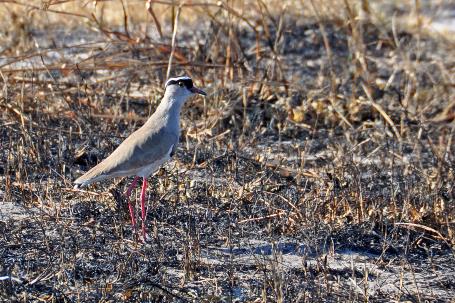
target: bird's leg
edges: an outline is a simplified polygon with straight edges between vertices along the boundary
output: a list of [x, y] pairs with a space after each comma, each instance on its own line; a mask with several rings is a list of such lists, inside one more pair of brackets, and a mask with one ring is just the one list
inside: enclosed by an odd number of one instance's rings
[[146, 239], [146, 234], [145, 219], [146, 215], [145, 202], [145, 194], [147, 186], [147, 181], [146, 177], [143, 177], [143, 183], [141, 193], [141, 206], [142, 224], [142, 231], [144, 242]]
[[131, 222], [134, 232], [136, 232], [136, 222], [134, 214], [134, 211], [129, 199], [131, 192], [137, 183], [137, 182], [139, 178], [140, 177], [136, 176], [131, 184], [128, 188], [125, 194], [128, 204], [129, 211], [131, 220]]
[[128, 188], [126, 192], [125, 193], [126, 196], [129, 197], [133, 188], [134, 188], [137, 183], [137, 182], [139, 178], [140, 177], [136, 176], [129, 187]]

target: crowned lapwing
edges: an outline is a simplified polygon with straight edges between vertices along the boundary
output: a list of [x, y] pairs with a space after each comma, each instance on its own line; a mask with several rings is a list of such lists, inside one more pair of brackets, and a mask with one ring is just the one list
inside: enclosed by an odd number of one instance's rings
[[129, 197], [139, 178], [142, 177], [141, 202], [142, 233], [145, 242], [146, 238], [146, 234], [145, 219], [146, 215], [145, 200], [145, 194], [147, 186], [147, 177], [154, 173], [157, 169], [171, 158], [174, 154], [179, 140], [180, 128], [179, 121], [181, 108], [187, 99], [194, 94], [207, 95], [204, 91], [195, 87], [191, 78], [185, 76], [183, 77], [170, 78], [165, 85], [165, 92], [164, 96], [156, 110], [142, 127], [135, 131], [125, 140], [105, 159], [86, 173], [74, 181], [76, 187], [89, 185], [94, 182], [116, 177], [135, 176], [134, 180], [125, 193], [127, 200], [133, 229], [135, 230], [136, 222], [133, 208], [130, 202]]

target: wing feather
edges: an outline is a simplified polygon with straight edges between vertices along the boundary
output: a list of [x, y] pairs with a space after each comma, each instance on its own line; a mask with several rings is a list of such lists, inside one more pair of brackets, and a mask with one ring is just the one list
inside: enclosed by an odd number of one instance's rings
[[166, 156], [172, 148], [173, 151], [179, 140], [178, 134], [167, 131], [165, 127], [148, 127], [145, 125], [133, 133], [123, 142], [117, 148], [112, 154], [75, 181], [76, 184], [87, 185], [91, 183], [112, 177], [125, 176], [135, 175], [140, 169], [157, 161]]

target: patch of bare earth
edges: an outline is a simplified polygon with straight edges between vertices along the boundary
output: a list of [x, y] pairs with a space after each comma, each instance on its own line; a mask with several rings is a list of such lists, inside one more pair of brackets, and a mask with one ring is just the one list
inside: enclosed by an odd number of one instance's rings
[[[359, 17], [347, 0], [343, 5], [343, 18], [326, 19], [317, 14], [312, 18], [302, 18], [288, 7], [277, 13], [259, 0], [256, 18], [223, 1], [205, 20], [177, 33], [178, 46], [173, 53], [172, 74], [189, 74], [210, 96], [189, 101], [182, 114], [181, 143], [175, 159], [150, 180], [147, 220], [150, 238], [145, 244], [137, 241], [129, 224], [126, 202], [122, 194], [131, 178], [97, 184], [83, 191], [72, 189], [72, 180], [107, 156], [125, 138], [143, 123], [158, 105], [172, 48], [171, 41], [172, 25], [163, 23], [164, 38], [157, 44], [157, 34], [139, 23], [113, 29], [92, 20], [91, 26], [35, 28], [16, 16], [22, 40], [3, 32], [4, 46], [1, 57], [0, 140], [0, 301], [85, 302], [89, 301], [194, 302], [379, 302], [401, 301], [422, 302], [450, 302], [455, 296], [454, 224], [455, 220], [454, 94], [455, 54], [448, 40], [382, 24], [372, 15]], [[193, 11], [184, 6], [181, 18]], [[405, 13], [395, 7], [396, 18]], [[137, 201], [139, 190], [131, 198]]]

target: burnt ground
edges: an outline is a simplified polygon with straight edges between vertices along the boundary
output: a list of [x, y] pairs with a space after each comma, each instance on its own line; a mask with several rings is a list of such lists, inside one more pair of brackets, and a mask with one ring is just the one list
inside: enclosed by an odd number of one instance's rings
[[[454, 92], [453, 85], [454, 55], [448, 42], [402, 30], [397, 32], [366, 22], [360, 35], [353, 27], [335, 22], [320, 23], [281, 15], [265, 29], [258, 26], [259, 45], [251, 28], [238, 25], [230, 37], [216, 20], [194, 27], [195, 36], [181, 35], [173, 73], [189, 73], [210, 95], [204, 100], [199, 98], [189, 101], [182, 114], [181, 144], [174, 160], [149, 179], [147, 225], [151, 237], [145, 244], [137, 241], [128, 222], [127, 206], [122, 194], [131, 178], [97, 184], [83, 191], [73, 190], [71, 181], [107, 156], [122, 140], [143, 123], [158, 104], [167, 65], [169, 44], [158, 45], [149, 40], [125, 41], [110, 34], [79, 29], [69, 39], [64, 32], [48, 29], [28, 30], [24, 35], [40, 41], [41, 49], [30, 49], [19, 59], [7, 48], [3, 49], [2, 94], [0, 101], [0, 301], [85, 302], [89, 301], [194, 302], [381, 302], [400, 301], [423, 302], [450, 302], [455, 296], [454, 205]], [[330, 57], [324, 44], [324, 33], [330, 45]], [[231, 57], [227, 59], [225, 49], [231, 47]], [[139, 189], [132, 196], [137, 201]]]

